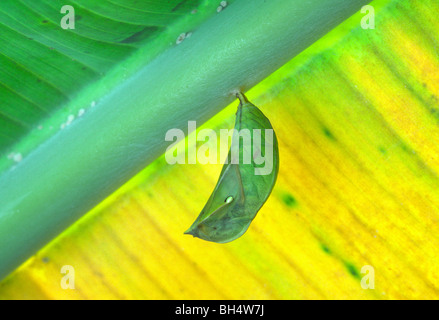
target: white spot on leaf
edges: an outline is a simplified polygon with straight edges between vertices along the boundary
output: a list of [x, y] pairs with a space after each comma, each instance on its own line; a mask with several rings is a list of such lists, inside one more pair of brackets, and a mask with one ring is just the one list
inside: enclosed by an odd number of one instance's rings
[[13, 156], [12, 160], [17, 163], [21, 162], [23, 158], [21, 154], [22, 153], [15, 153]]
[[227, 1], [221, 1], [219, 6], [217, 8], [217, 13], [220, 13], [223, 9], [227, 7], [228, 3]]
[[176, 43], [177, 45], [181, 43], [186, 37], [186, 33], [181, 33], [178, 37], [176, 41]]
[[75, 118], [75, 116], [71, 114], [72, 115], [69, 115], [67, 119], [66, 126], [70, 125], [74, 120]]

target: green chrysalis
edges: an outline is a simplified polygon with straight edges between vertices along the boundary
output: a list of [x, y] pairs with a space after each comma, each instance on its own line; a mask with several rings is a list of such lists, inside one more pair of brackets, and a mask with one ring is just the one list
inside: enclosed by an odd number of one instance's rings
[[[242, 93], [235, 94], [240, 101], [236, 115], [235, 126], [228, 156], [214, 190], [197, 219], [185, 233], [209, 241], [220, 243], [229, 242], [236, 239], [245, 233], [257, 213], [269, 196], [275, 184], [279, 167], [279, 156], [277, 139], [270, 122], [258, 108], [248, 101]], [[245, 140], [245, 133], [250, 133], [249, 139]]]

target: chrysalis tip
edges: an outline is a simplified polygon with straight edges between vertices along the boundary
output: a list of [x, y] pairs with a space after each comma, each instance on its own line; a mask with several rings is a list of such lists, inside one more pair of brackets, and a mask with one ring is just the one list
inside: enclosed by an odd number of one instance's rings
[[196, 237], [196, 235], [192, 227], [192, 225], [189, 229], [184, 232], [184, 234], [193, 235], [191, 236]]
[[240, 100], [240, 104], [243, 105], [250, 102], [248, 100], [247, 98], [243, 93], [238, 91], [238, 92], [235, 93], [236, 97]]

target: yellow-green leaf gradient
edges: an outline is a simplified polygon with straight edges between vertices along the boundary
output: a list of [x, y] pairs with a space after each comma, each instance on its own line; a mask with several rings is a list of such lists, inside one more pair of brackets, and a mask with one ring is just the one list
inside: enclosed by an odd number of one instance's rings
[[[183, 234], [199, 213], [215, 184], [222, 165], [168, 165], [162, 157], [38, 253], [0, 285], [0, 298], [80, 299], [84, 298], [209, 299], [355, 299], [439, 298], [439, 193], [439, 20], [439, 1], [376, 1], [371, 3], [376, 9], [376, 30], [362, 30], [359, 13], [338, 29], [354, 28], [341, 39], [333, 32], [327, 38], [341, 41], [321, 41], [285, 66], [248, 93], [249, 97], [269, 118], [278, 135], [281, 161], [278, 181], [273, 193], [244, 236], [228, 244], [209, 243]], [[202, 127], [207, 128], [232, 128], [237, 101]], [[63, 290], [60, 285], [62, 265], [72, 265], [76, 272], [76, 290]], [[360, 284], [362, 267], [367, 265], [375, 268], [375, 289], [363, 290]]]

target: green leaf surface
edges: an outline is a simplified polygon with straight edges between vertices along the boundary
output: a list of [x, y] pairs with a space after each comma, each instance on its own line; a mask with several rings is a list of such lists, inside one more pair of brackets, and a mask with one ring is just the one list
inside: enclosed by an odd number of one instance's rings
[[[194, 0], [150, 1], [121, 0], [117, 1], [87, 0], [66, 1], [62, 0], [5, 0], [0, 3], [0, 157], [0, 169], [13, 165], [12, 156], [8, 158], [4, 155], [17, 153], [26, 154], [52, 135], [59, 129], [69, 124], [69, 119], [82, 115], [89, 105], [71, 105], [81, 90], [94, 84], [100, 83], [98, 91], [105, 92], [143, 64], [168, 47], [176, 45], [175, 41], [183, 29], [175, 25], [179, 21], [190, 31], [210, 15], [216, 14], [217, 4]], [[60, 25], [61, 18], [65, 15], [59, 12], [64, 5], [71, 5], [75, 10], [75, 29], [62, 29]], [[113, 75], [103, 84], [102, 80], [110, 70], [124, 70]], [[143, 52], [127, 64], [126, 59], [137, 52]]]
[[[85, 57], [108, 58], [107, 68], [94, 71], [78, 60], [67, 56], [59, 48], [28, 39], [17, 31], [8, 30], [10, 37], [14, 34], [23, 41], [9, 42], [0, 49], [15, 54], [28, 69], [22, 68], [34, 82], [52, 86], [54, 95], [60, 102], [47, 109], [48, 116], [37, 122], [15, 118], [28, 124], [29, 129], [25, 130], [18, 125], [10, 127], [23, 135], [11, 135], [12, 129], [5, 132], [10, 142], [17, 141], [0, 162], [0, 278], [8, 273], [86, 212], [92, 208], [165, 151], [164, 136], [172, 128], [187, 129], [188, 119], [202, 123], [213, 116], [233, 100], [232, 91], [238, 90], [245, 92], [366, 4], [368, 0], [314, 0], [304, 2], [300, 0], [242, 0], [231, 3], [224, 10], [217, 10], [219, 3], [210, 1], [199, 5], [195, 14], [193, 8], [187, 15], [182, 15], [160, 33], [144, 41], [139, 36], [137, 49], [131, 43], [120, 43], [96, 42], [96, 46], [87, 44], [90, 38], [84, 40], [84, 48], [80, 49], [74, 42], [85, 37], [72, 30], [57, 30], [67, 38], [72, 33], [72, 40], [65, 43], [72, 51], [76, 49]], [[48, 9], [57, 1], [37, 1], [34, 11], [44, 16], [44, 20], [35, 21], [42, 36], [46, 36], [45, 28], [49, 28], [59, 13]], [[95, 14], [96, 7], [87, 11], [103, 21], [115, 20], [116, 11], [108, 9]], [[3, 16], [17, 16], [11, 2], [2, 2], [0, 6]], [[34, 93], [41, 99], [49, 99], [51, 94], [40, 89], [36, 83]], [[69, 2], [79, 7], [99, 3], [103, 6], [111, 1], [88, 1], [83, 3]], [[33, 86], [23, 83], [19, 77], [16, 88], [24, 92]], [[193, 32], [191, 37], [177, 44], [179, 34]], [[136, 11], [133, 15], [133, 26], [139, 27], [141, 18]], [[123, 54], [127, 55], [119, 61], [114, 57]], [[109, 53], [101, 56], [98, 52], [105, 49]], [[85, 11], [77, 24], [86, 19]], [[12, 123], [9, 117], [4, 117], [5, 122]], [[32, 6], [33, 2], [18, 2]], [[12, 78], [3, 74], [0, 79]], [[117, 23], [125, 23], [126, 16]], [[3, 23], [3, 29], [12, 29]], [[7, 11], [4, 4], [12, 5]], [[108, 32], [117, 32], [115, 27]]]

